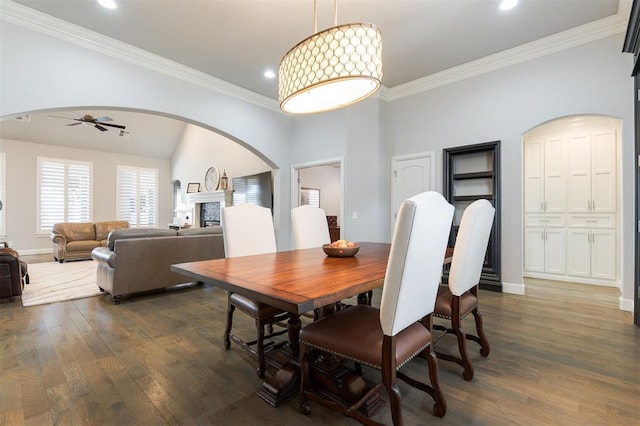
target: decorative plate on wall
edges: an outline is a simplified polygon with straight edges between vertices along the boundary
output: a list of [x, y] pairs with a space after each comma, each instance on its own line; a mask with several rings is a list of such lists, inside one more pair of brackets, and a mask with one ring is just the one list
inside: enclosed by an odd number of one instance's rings
[[212, 166], [207, 171], [205, 175], [204, 186], [206, 191], [212, 191], [217, 189], [219, 182], [220, 177], [217, 168]]

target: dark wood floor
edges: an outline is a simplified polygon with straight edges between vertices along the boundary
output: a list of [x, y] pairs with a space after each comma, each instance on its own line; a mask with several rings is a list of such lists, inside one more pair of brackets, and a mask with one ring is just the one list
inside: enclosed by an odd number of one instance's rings
[[[107, 425], [204, 424], [244, 425], [355, 424], [352, 420], [312, 403], [311, 415], [300, 415], [296, 399], [277, 409], [270, 407], [255, 395], [261, 383], [254, 373], [254, 361], [236, 346], [226, 352], [222, 345], [226, 293], [216, 288], [203, 285], [122, 300], [119, 306], [112, 305], [107, 295], [48, 305], [23, 308], [19, 299], [0, 305], [0, 425], [92, 424]], [[492, 349], [489, 358], [481, 358], [475, 344], [470, 345], [476, 372], [474, 380], [465, 383], [457, 366], [443, 361], [439, 365], [440, 377], [449, 408], [443, 419], [432, 416], [432, 398], [400, 382], [406, 424], [475, 425], [549, 424], [640, 425], [640, 329], [633, 327], [631, 314], [617, 310], [618, 292], [613, 289], [553, 282], [529, 282], [526, 296], [481, 292], [481, 308]], [[424, 376], [427, 370], [423, 360], [417, 358], [405, 367], [406, 371]], [[253, 334], [253, 324], [237, 313], [237, 326]], [[392, 424], [387, 406], [374, 418]], [[376, 371], [365, 370], [366, 378], [376, 377]]]

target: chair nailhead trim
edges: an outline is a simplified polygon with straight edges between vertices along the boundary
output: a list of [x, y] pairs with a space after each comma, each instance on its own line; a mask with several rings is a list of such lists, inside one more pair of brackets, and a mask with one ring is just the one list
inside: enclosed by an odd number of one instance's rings
[[[377, 370], [381, 370], [381, 366], [371, 364], [371, 363], [351, 357], [345, 355], [311, 343], [300, 340], [300, 344], [301, 344], [335, 355], [339, 357], [347, 358], [354, 361], [368, 366]], [[415, 357], [430, 345], [430, 343], [428, 343], [422, 347], [418, 350], [410, 357], [402, 363], [396, 367], [396, 371], [403, 367], [408, 362]]]

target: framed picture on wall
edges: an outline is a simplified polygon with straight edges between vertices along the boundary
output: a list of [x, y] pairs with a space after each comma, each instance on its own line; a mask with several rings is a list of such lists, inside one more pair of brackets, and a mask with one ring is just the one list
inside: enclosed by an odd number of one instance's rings
[[187, 193], [195, 193], [199, 192], [200, 188], [200, 183], [188, 183], [187, 189]]

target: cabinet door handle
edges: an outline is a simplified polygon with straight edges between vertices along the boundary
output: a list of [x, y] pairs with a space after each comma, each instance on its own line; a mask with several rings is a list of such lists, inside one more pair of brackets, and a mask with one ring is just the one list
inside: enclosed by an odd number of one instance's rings
[[541, 240], [542, 240], [546, 239], [544, 237], [544, 231], [541, 231]]
[[595, 211], [596, 210], [595, 201], [596, 200], [593, 200], [591, 201], [592, 205], [592, 211]]
[[548, 206], [546, 200], [544, 203], [544, 211], [547, 211]]
[[544, 211], [544, 202], [541, 202], [540, 210], [543, 211]]

